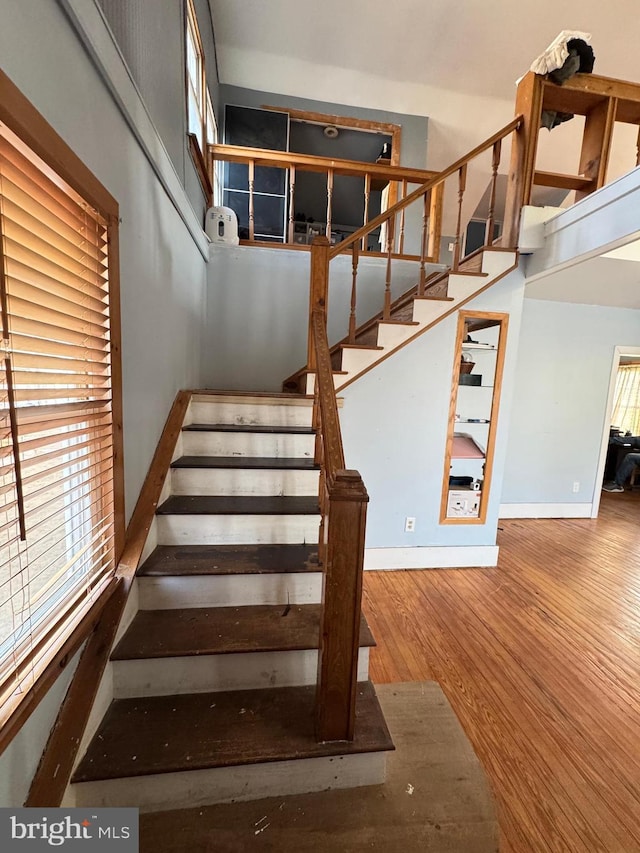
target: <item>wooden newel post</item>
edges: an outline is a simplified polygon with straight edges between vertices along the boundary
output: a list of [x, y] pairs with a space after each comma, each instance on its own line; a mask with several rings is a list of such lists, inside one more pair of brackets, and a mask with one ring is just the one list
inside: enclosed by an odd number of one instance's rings
[[330, 489], [328, 518], [325, 530], [327, 537], [323, 587], [322, 621], [320, 631], [316, 712], [316, 729], [318, 741], [353, 740], [354, 735], [360, 624], [366, 517], [368, 496], [359, 472], [343, 470], [337, 472]]
[[316, 368], [316, 359], [312, 323], [313, 311], [320, 308], [327, 314], [330, 242], [328, 238], [323, 236], [317, 236], [313, 241], [311, 247], [311, 259], [309, 305], [309, 317], [307, 363], [308, 371], [313, 372]]

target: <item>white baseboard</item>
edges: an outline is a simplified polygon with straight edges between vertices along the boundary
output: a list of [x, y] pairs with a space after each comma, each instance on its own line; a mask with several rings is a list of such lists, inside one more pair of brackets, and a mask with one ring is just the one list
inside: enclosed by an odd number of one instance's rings
[[365, 548], [364, 566], [365, 570], [388, 570], [478, 567], [492, 567], [497, 565], [499, 546], [418, 546], [411, 547]]
[[504, 504], [499, 507], [499, 519], [513, 519], [518, 518], [522, 519], [545, 518], [590, 518], [592, 514], [592, 503], [517, 503], [515, 504]]

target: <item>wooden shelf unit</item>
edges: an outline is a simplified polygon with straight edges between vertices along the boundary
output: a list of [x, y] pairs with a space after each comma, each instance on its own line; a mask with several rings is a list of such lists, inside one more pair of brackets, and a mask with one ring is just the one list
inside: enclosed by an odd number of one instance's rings
[[[508, 322], [508, 314], [459, 311], [457, 336], [455, 350], [441, 504], [440, 523], [470, 523], [481, 524], [485, 522], [490, 487]], [[460, 384], [462, 355], [467, 350], [472, 351], [475, 359], [474, 368], [482, 376], [481, 385]], [[471, 477], [476, 486], [456, 486], [450, 484], [450, 477]], [[485, 337], [486, 341], [465, 342], [470, 332], [477, 338]], [[491, 389], [490, 395], [481, 389]]]

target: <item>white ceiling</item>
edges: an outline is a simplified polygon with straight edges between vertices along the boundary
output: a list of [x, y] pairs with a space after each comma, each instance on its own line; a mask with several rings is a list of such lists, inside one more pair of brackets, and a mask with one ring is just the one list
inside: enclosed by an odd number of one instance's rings
[[[622, 79], [640, 80], [639, 22], [637, 4], [631, 0], [562, 0], [522, 0], [518, 4], [510, 0], [464, 0], [455, 4], [448, 0], [322, 0], [316, 3], [283, 0], [211, 0], [222, 82], [267, 90], [279, 67], [290, 69], [296, 64], [303, 77], [290, 82], [291, 88], [302, 82], [309, 98], [328, 99], [317, 92], [323, 88], [323, 78], [312, 70], [322, 67], [343, 70], [345, 78], [342, 91], [336, 91], [334, 99], [344, 103], [359, 103], [358, 91], [350, 86], [356, 77], [381, 77], [399, 84], [418, 84], [481, 97], [512, 99], [513, 84], [563, 28], [590, 32], [596, 57], [595, 73]], [[261, 64], [241, 64], [248, 54], [258, 54], [263, 60]]]
[[[288, 95], [430, 117], [427, 168], [443, 168], [508, 122], [514, 113], [515, 82], [562, 29], [590, 32], [596, 58], [594, 72], [600, 75], [640, 82], [640, 18], [635, 0], [535, 0], [460, 0], [322, 0], [313, 4], [299, 0], [209, 0], [214, 24], [220, 79], [224, 83]], [[596, 258], [528, 285], [527, 295], [534, 298], [640, 308], [640, 263], [622, 259]], [[540, 136], [538, 167], [572, 173], [580, 144], [581, 120], [577, 119]], [[626, 172], [634, 163], [636, 129], [623, 126], [612, 153], [608, 177]], [[485, 190], [486, 180], [478, 183], [471, 211]]]

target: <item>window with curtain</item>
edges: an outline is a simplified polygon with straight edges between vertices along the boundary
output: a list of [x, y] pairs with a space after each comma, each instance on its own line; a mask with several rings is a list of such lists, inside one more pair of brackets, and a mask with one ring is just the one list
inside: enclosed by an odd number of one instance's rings
[[80, 621], [111, 580], [115, 567], [114, 541], [113, 398], [111, 379], [109, 284], [107, 224], [101, 215], [4, 125], [0, 123], [0, 315], [3, 350], [0, 361], [0, 719], [1, 725], [43, 670], [51, 656]]
[[625, 431], [629, 431], [634, 436], [640, 435], [640, 364], [631, 364], [627, 365], [620, 365], [617, 375], [612, 420], [612, 424]]

